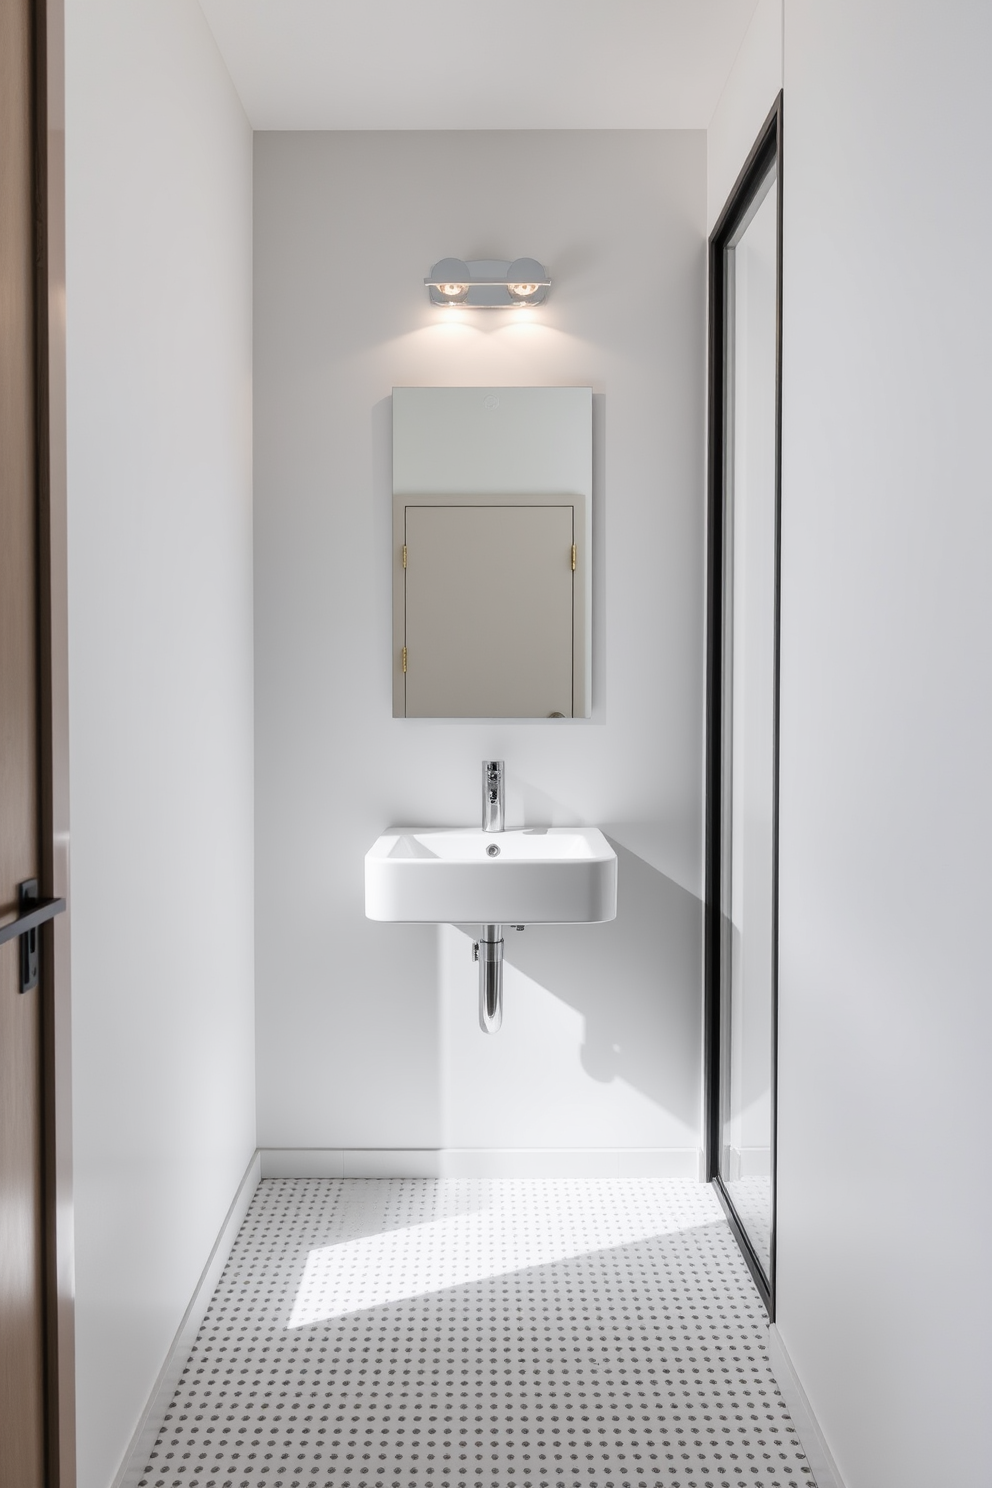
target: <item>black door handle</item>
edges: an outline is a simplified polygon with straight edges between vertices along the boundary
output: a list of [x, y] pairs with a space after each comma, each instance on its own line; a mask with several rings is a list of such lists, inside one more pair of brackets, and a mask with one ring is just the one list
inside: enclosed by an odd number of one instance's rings
[[0, 945], [20, 936], [21, 942], [21, 966], [20, 989], [22, 993], [33, 989], [38, 983], [38, 927], [65, 910], [66, 904], [65, 898], [38, 898], [37, 880], [26, 880], [19, 885], [20, 913], [15, 919], [0, 927]]

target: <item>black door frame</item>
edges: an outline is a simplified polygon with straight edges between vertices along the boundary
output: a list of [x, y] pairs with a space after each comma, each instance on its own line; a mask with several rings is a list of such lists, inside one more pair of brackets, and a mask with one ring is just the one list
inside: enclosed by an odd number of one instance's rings
[[[783, 98], [780, 92], [740, 173], [709, 239], [708, 278], [709, 318], [708, 383], [707, 601], [705, 776], [704, 1057], [705, 1158], [707, 1180], [712, 1182], [772, 1322], [775, 1317], [776, 1263], [778, 975], [780, 624], [783, 194], [782, 190]], [[726, 325], [725, 253], [773, 162], [777, 171], [776, 385], [775, 395], [774, 698], [772, 828], [772, 889], [771, 1225], [769, 1271], [767, 1277], [740, 1221], [720, 1174], [722, 1072], [720, 1050], [723, 925], [721, 913], [723, 784], [724, 542], [726, 383], [725, 369]]]
[[[65, 267], [65, 0], [28, 0], [33, 20], [33, 123], [35, 170], [35, 375], [37, 426], [40, 761], [40, 862], [42, 895], [69, 897], [68, 587]], [[46, 1300], [47, 1482], [50, 1488], [74, 1488], [76, 1479], [75, 1299], [72, 1140], [70, 912], [47, 922], [41, 933]]]

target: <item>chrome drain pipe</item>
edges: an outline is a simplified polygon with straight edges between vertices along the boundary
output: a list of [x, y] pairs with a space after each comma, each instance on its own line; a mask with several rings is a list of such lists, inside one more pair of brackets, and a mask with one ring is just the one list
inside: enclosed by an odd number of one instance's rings
[[479, 965], [479, 1022], [483, 1032], [493, 1034], [499, 1031], [502, 1022], [503, 964], [504, 941], [501, 925], [482, 925], [479, 941], [475, 944], [475, 955]]

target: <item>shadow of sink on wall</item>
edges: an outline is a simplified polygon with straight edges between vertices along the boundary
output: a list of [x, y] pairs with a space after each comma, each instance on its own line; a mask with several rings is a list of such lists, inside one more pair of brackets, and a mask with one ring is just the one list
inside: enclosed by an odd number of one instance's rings
[[507, 932], [505, 959], [585, 1016], [585, 1040], [581, 1053], [583, 1067], [592, 1078], [606, 1082], [621, 1077], [689, 1125], [698, 1125], [701, 1045], [701, 943], [702, 905], [699, 899], [611, 838], [618, 860], [618, 911], [615, 921], [595, 926], [531, 926], [522, 934]]

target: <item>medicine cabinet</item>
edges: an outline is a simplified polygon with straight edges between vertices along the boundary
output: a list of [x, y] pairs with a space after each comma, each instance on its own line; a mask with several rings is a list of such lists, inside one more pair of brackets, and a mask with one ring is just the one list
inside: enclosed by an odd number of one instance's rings
[[588, 718], [591, 706], [591, 388], [396, 388], [393, 392], [393, 712], [396, 717], [499, 718]]

